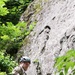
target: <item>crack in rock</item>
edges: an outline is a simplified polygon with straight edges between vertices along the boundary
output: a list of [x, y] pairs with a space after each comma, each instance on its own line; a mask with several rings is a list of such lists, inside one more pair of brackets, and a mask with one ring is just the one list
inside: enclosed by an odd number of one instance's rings
[[51, 73], [47, 73], [47, 75], [51, 75]]
[[36, 69], [37, 75], [42, 75], [41, 68], [40, 64], [39, 63], [38, 61]]
[[41, 50], [42, 55], [45, 50], [46, 44], [49, 38], [49, 33], [51, 29], [49, 26], [45, 26], [45, 27], [39, 34], [39, 35], [43, 33], [44, 33], [44, 34], [46, 38], [44, 40], [44, 45], [42, 49]]
[[42, 65], [38, 62], [40, 61], [36, 62], [33, 63], [36, 65], [36, 74], [38, 75], [42, 75], [41, 66]]
[[[75, 31], [71, 31], [67, 36], [67, 31], [61, 39], [60, 42], [60, 48], [59, 55], [60, 53], [63, 49], [65, 53], [66, 49], [68, 50], [71, 49], [75, 49]], [[73, 29], [72, 28], [72, 30], [73, 30]]]

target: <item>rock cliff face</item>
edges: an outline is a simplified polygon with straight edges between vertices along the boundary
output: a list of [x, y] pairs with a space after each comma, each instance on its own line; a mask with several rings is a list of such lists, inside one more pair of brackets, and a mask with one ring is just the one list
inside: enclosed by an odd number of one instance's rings
[[51, 73], [55, 70], [54, 69], [55, 58], [62, 55], [67, 51], [70, 49], [75, 49], [75, 0], [34, 0], [29, 6], [25, 12], [23, 14], [20, 19], [22, 22], [22, 20], [24, 21], [28, 21], [26, 22], [30, 23], [34, 21], [37, 21], [36, 25], [32, 32], [31, 32], [29, 36], [27, 36], [25, 40], [24, 45], [18, 53], [18, 55], [21, 54], [22, 51], [23, 55], [26, 55], [30, 57], [32, 61], [32, 65], [31, 63], [30, 67], [27, 72], [28, 74], [29, 75], [54, 75]]

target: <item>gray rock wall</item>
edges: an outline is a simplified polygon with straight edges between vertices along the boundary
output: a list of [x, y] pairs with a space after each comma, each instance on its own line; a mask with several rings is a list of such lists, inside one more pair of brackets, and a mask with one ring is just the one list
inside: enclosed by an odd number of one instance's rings
[[[35, 27], [32, 32], [31, 32], [29, 36], [27, 36], [25, 40], [24, 45], [18, 53], [18, 55], [21, 54], [22, 51], [23, 55], [26, 55], [30, 57], [32, 61], [32, 63], [29, 68], [27, 72], [28, 74], [29, 75], [54, 75], [51, 73], [55, 70], [54, 69], [55, 58], [62, 55], [67, 51], [70, 49], [75, 49], [75, 0], [34, 0], [34, 2], [30, 4], [30, 6], [28, 8], [23, 14], [20, 19], [22, 22], [22, 20], [27, 21], [30, 23], [34, 21], [37, 21], [37, 23]], [[29, 15], [31, 16], [28, 16]]]

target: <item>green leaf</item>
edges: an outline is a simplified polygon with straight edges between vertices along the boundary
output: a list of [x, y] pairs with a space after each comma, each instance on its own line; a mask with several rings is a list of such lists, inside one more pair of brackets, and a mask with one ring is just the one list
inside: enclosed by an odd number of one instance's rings
[[0, 75], [6, 75], [6, 72], [0, 72]]
[[5, 40], [5, 41], [10, 39], [8, 35], [3, 35], [5, 36], [1, 36], [1, 39]]
[[36, 24], [36, 22], [32, 22], [34, 23], [30, 24], [29, 29], [31, 31], [32, 31]]
[[[9, 13], [7, 8], [2, 6], [6, 5], [5, 4], [4, 0], [1, 0], [0, 3], [0, 15], [3, 16], [8, 14]], [[6, 1], [7, 0], [5, 0], [5, 1]]]

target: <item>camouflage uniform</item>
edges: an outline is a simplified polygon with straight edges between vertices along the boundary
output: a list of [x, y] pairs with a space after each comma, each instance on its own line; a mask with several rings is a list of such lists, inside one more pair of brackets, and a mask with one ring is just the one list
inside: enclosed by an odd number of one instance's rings
[[18, 66], [17, 67], [16, 66], [12, 72], [12, 75], [27, 75], [22, 67]]

